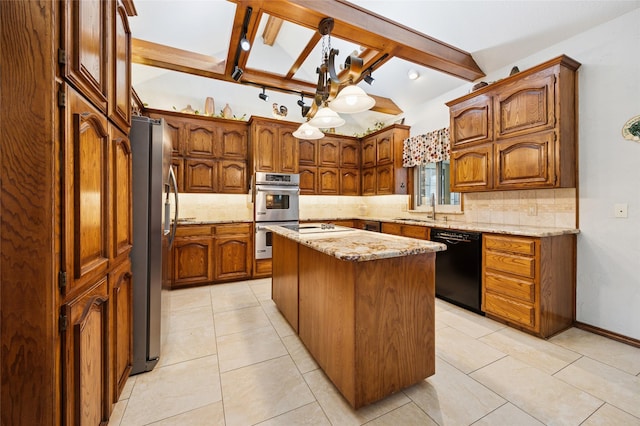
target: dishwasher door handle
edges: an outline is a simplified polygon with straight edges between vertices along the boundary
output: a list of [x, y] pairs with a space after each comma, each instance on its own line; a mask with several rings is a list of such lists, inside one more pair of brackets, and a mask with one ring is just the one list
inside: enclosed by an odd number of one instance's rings
[[434, 237], [434, 240], [438, 240], [438, 239], [453, 245], [463, 242], [464, 244], [472, 241], [468, 239], [458, 239], [448, 238], [438, 237]]

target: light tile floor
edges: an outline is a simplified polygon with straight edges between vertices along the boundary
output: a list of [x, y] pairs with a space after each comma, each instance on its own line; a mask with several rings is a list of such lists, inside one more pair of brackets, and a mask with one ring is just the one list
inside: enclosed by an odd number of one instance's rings
[[271, 280], [264, 279], [174, 291], [169, 294], [170, 321], [160, 363], [152, 372], [130, 377], [110, 419], [110, 425], [263, 425], [543, 425], [640, 425], [640, 350], [575, 328], [566, 331], [546, 341], [520, 332], [442, 301], [436, 301], [436, 374], [414, 386], [357, 411], [352, 410], [319, 368], [270, 299]]

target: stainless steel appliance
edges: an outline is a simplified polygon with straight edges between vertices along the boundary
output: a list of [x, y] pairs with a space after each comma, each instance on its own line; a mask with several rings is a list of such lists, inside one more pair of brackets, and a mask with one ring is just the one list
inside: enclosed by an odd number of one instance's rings
[[435, 290], [436, 296], [442, 299], [480, 314], [485, 315], [481, 310], [481, 252], [482, 246], [481, 233], [433, 228], [430, 233], [432, 241], [444, 243], [447, 247], [447, 251], [436, 253], [436, 269]]
[[[167, 251], [173, 241], [178, 214], [178, 197], [176, 180], [170, 165], [172, 144], [164, 120], [155, 120], [144, 117], [133, 117], [130, 138], [132, 150], [133, 216], [133, 246], [131, 254], [133, 281], [133, 365], [131, 375], [152, 370], [159, 360], [162, 341], [162, 333], [166, 331], [166, 317], [167, 309], [163, 309], [167, 289], [163, 289], [163, 253]], [[173, 227], [171, 219], [172, 209], [174, 214]]]
[[255, 241], [255, 259], [268, 259], [272, 258], [271, 232], [263, 227], [267, 225], [297, 224], [299, 220], [299, 174], [256, 172], [255, 178], [254, 203]]

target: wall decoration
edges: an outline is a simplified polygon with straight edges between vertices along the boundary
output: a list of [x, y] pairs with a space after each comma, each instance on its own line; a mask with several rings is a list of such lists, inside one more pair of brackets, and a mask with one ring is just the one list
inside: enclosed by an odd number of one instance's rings
[[622, 134], [625, 139], [640, 142], [640, 114], [628, 120], [623, 127]]

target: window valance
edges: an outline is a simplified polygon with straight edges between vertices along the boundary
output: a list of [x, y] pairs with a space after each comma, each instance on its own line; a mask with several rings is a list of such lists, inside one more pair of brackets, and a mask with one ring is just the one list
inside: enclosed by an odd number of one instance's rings
[[404, 140], [403, 149], [403, 167], [411, 167], [428, 163], [437, 162], [450, 159], [450, 145], [449, 128], [444, 128], [421, 135], [410, 137]]

